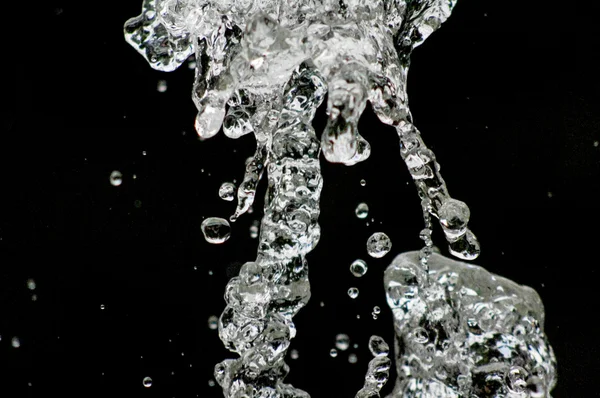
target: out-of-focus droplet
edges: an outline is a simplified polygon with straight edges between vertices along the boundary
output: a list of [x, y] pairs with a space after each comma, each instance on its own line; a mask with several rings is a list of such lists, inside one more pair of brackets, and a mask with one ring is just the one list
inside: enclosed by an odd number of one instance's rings
[[123, 177], [121, 172], [117, 170], [114, 170], [110, 175], [110, 181], [111, 185], [116, 186], [120, 186], [122, 183], [122, 177]]
[[213, 379], [209, 379], [208, 381], [208, 385], [211, 387], [214, 387], [216, 384], [214, 380]]
[[375, 258], [380, 258], [384, 256], [391, 250], [392, 244], [391, 240], [386, 234], [381, 232], [378, 232], [373, 234], [368, 238], [367, 243], [367, 251], [369, 255]]
[[16, 336], [11, 339], [11, 343], [12, 347], [17, 348], [19, 348], [21, 345], [20, 339]]
[[290, 355], [291, 359], [295, 359], [294, 360], [298, 359], [299, 355], [298, 351], [295, 349], [293, 349], [290, 351]]
[[368, 216], [369, 208], [367, 204], [365, 203], [361, 203], [359, 204], [358, 204], [355, 210], [355, 212], [356, 216], [360, 219], [364, 219]]
[[354, 364], [357, 363], [357, 355], [354, 353], [350, 353], [348, 357], [348, 361], [350, 364]]
[[103, 304], [101, 304], [100, 307], [101, 310], [104, 310], [105, 309], [105, 305]]
[[214, 330], [216, 330], [218, 327], [218, 317], [214, 315], [211, 315], [208, 319], [208, 323], [209, 329]]
[[162, 93], [167, 91], [167, 87], [168, 88], [166, 80], [159, 80], [157, 84], [157, 91]]
[[363, 260], [362, 259], [358, 259], [354, 261], [353, 261], [351, 265], [350, 266], [350, 272], [356, 277], [361, 277], [365, 275], [368, 269], [367, 263]]
[[336, 337], [335, 344], [336, 348], [341, 351], [345, 351], [349, 347], [350, 341], [349, 336], [345, 334], [338, 334]]
[[229, 239], [231, 231], [230, 226], [228, 221], [222, 218], [214, 217], [210, 217], [203, 221], [201, 225], [201, 229], [205, 238], [208, 243], [215, 244], [220, 244], [224, 242]]
[[36, 286], [36, 282], [32, 279], [28, 279], [27, 281], [27, 285], [28, 289], [33, 290], [35, 290]]

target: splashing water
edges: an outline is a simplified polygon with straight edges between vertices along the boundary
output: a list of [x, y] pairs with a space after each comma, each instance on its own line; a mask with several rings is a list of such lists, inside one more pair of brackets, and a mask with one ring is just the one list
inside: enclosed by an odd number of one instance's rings
[[[200, 139], [209, 139], [222, 128], [225, 135], [234, 139], [253, 132], [256, 139], [256, 153], [246, 162], [244, 178], [237, 189], [237, 208], [229, 220], [235, 222], [242, 214], [251, 212], [258, 184], [266, 170], [268, 182], [260, 231], [257, 258], [243, 265], [238, 276], [228, 282], [225, 295], [227, 305], [218, 322], [219, 336], [229, 350], [240, 355], [238, 359], [227, 359], [215, 366], [215, 377], [226, 397], [308, 398], [308, 394], [282, 382], [289, 369], [283, 358], [296, 331], [292, 318], [310, 299], [306, 256], [317, 244], [321, 233], [318, 221], [322, 180], [319, 161], [321, 150], [328, 161], [350, 165], [366, 160], [370, 154], [370, 145], [358, 132], [358, 121], [368, 101], [381, 121], [395, 127], [400, 141], [400, 155], [410, 171], [420, 196], [426, 233], [421, 234], [426, 246], [418, 256], [423, 272], [427, 272], [428, 260], [435, 257], [431, 240], [432, 216], [439, 220], [451, 253], [462, 259], [475, 259], [480, 250], [478, 241], [467, 225], [470, 215], [467, 205], [450, 197], [433, 152], [426, 147], [413, 123], [405, 90], [411, 52], [448, 18], [455, 4], [454, 0], [342, 0], [263, 0], [143, 0], [142, 14], [125, 22], [125, 39], [158, 71], [171, 71], [183, 64], [190, 55], [195, 55], [195, 81], [193, 87], [193, 100], [198, 111], [194, 124]], [[369, 363], [364, 385], [356, 397], [379, 397], [379, 392], [389, 377], [389, 346], [380, 338], [374, 335], [368, 345], [374, 357]], [[209, 243], [223, 243], [229, 236], [229, 225], [225, 219], [209, 218], [202, 223], [202, 230]], [[328, 121], [319, 141], [310, 123], [327, 93]], [[368, 252], [380, 258], [392, 249], [390, 239], [382, 233]], [[521, 388], [524, 371], [512, 367], [507, 377], [515, 391]], [[232, 187], [226, 186], [219, 195], [228, 201]], [[352, 287], [347, 293], [353, 298], [358, 297], [358, 289]], [[357, 217], [367, 216], [369, 209], [357, 209]], [[424, 339], [428, 332], [424, 328], [419, 338]], [[415, 385], [412, 391], [426, 391]]]

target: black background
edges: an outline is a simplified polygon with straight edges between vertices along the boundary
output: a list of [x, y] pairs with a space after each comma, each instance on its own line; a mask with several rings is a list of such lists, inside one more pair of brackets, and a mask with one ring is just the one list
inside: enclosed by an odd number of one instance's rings
[[[221, 388], [208, 386], [214, 364], [229, 356], [215, 332], [207, 327], [208, 316], [222, 312], [224, 286], [244, 262], [255, 258], [257, 240], [249, 238], [250, 222], [260, 219], [264, 187], [260, 190], [254, 212], [235, 222], [231, 240], [220, 246], [204, 242], [199, 226], [204, 216], [229, 216], [235, 205], [217, 198], [222, 181], [242, 180], [244, 161], [255, 150], [252, 136], [230, 141], [221, 134], [201, 143], [193, 131], [194, 106], [190, 97], [193, 73], [186, 65], [170, 75], [154, 71], [122, 38], [123, 21], [139, 13], [142, 1], [72, 2], [51, 0], [40, 6], [5, 14], [13, 33], [4, 39], [3, 64], [10, 65], [2, 86], [9, 103], [2, 109], [0, 243], [0, 397], [219, 397]], [[600, 95], [597, 54], [600, 46], [596, 19], [600, 6], [572, 2], [560, 9], [545, 1], [511, 2], [460, 0], [448, 22], [414, 53], [409, 79], [409, 95], [414, 118], [428, 146], [435, 150], [451, 195], [470, 204], [472, 228], [482, 243], [482, 253], [476, 264], [538, 290], [547, 308], [546, 330], [558, 359], [558, 382], [554, 398], [600, 396], [595, 387], [598, 373], [598, 260], [594, 251], [598, 245], [600, 154]], [[360, 388], [369, 357], [366, 344], [371, 333], [392, 341], [393, 329], [382, 286], [382, 272], [396, 254], [420, 248], [421, 213], [416, 191], [399, 156], [397, 136], [366, 110], [359, 127], [372, 146], [371, 159], [352, 168], [322, 161], [324, 180], [320, 224], [324, 233], [317, 248], [308, 256], [312, 289], [311, 303], [294, 318], [299, 332], [291, 346], [299, 351], [287, 381], [317, 397], [351, 397]], [[386, 231], [393, 241], [393, 251], [381, 260], [367, 257], [364, 242], [374, 231]], [[332, 359], [329, 355], [336, 333], [347, 333], [358, 346]], [[370, 266], [366, 276], [357, 280], [347, 270], [354, 258], [364, 258]], [[363, 200], [370, 206], [370, 227], [354, 216], [354, 207]], [[115, 169], [124, 174], [122, 186], [111, 187], [108, 176]], [[355, 301], [345, 294], [350, 285], [361, 289]], [[369, 315], [376, 304], [383, 309], [377, 321]], [[166, 93], [156, 91], [160, 78], [169, 83]], [[433, 239], [447, 253], [439, 229]], [[141, 386], [145, 375], [154, 379], [151, 389]], [[348, 364], [348, 352], [358, 354], [358, 364]], [[10, 347], [12, 336], [20, 337], [21, 348]], [[33, 293], [25, 284], [30, 277], [38, 284]], [[323, 111], [314, 123], [319, 132], [323, 125]]]

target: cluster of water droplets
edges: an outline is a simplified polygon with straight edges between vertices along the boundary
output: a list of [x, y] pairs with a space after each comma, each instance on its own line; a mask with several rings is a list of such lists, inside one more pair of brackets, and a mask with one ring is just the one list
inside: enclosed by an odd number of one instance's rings
[[[234, 139], [253, 132], [256, 139], [256, 152], [247, 160], [243, 179], [237, 188], [237, 205], [232, 222], [251, 209], [259, 180], [267, 171], [268, 185], [260, 231], [257, 260], [242, 265], [240, 274], [228, 283], [225, 295], [227, 305], [218, 322], [219, 336], [228, 349], [240, 355], [238, 359], [227, 359], [215, 367], [215, 377], [227, 397], [309, 397], [306, 393], [281, 382], [289, 369], [283, 358], [296, 331], [292, 318], [308, 301], [310, 293], [305, 255], [319, 242], [320, 230], [317, 222], [322, 181], [319, 163], [320, 151], [328, 161], [352, 165], [365, 160], [370, 156], [370, 145], [358, 132], [358, 122], [368, 100], [381, 121], [396, 128], [400, 141], [400, 154], [412, 174], [421, 198], [426, 228], [431, 232], [431, 216], [439, 219], [452, 253], [468, 260], [479, 254], [478, 242], [467, 226], [469, 213], [465, 204], [449, 196], [434, 155], [425, 145], [412, 121], [405, 91], [410, 53], [448, 18], [455, 4], [453, 0], [292, 0], [143, 0], [142, 14], [125, 22], [125, 38], [156, 70], [173, 71], [191, 55], [195, 55], [195, 79], [192, 96], [198, 111], [194, 126], [201, 140], [212, 137], [222, 128], [225, 135]], [[385, 342], [373, 338], [371, 344], [374, 358], [369, 365], [365, 386], [356, 396], [375, 398], [386, 379], [389, 362]], [[226, 219], [210, 217], [202, 222], [202, 232], [209, 243], [222, 243], [229, 238], [230, 226]], [[391, 250], [391, 242], [385, 233], [375, 233], [367, 243], [368, 254], [379, 259]], [[311, 126], [316, 110], [327, 95], [328, 120], [320, 140]], [[234, 199], [235, 185], [226, 182], [219, 190], [219, 196], [226, 200]], [[362, 203], [355, 211], [359, 218], [367, 218], [369, 208]], [[354, 266], [354, 275], [365, 275], [367, 263]], [[112, 185], [120, 185], [122, 176], [111, 174]], [[358, 289], [352, 287], [347, 294], [354, 299], [358, 294]], [[250, 236], [258, 236], [258, 225], [253, 225]], [[421, 262], [426, 263], [430, 250], [424, 250]]]

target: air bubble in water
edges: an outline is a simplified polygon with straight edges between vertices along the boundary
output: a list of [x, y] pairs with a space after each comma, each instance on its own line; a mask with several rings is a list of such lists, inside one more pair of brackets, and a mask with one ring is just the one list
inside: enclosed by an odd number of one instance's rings
[[338, 356], [338, 353], [336, 349], [334, 348], [333, 347], [330, 351], [330, 355], [333, 359], [334, 358]]
[[370, 236], [367, 242], [367, 251], [369, 255], [375, 258], [380, 258], [384, 256], [391, 250], [392, 244], [391, 240], [386, 234], [381, 232], [377, 232]]
[[361, 277], [365, 275], [368, 269], [367, 263], [363, 260], [362, 259], [358, 259], [354, 261], [353, 261], [351, 265], [350, 266], [350, 272], [356, 277]]
[[350, 341], [349, 336], [345, 334], [338, 334], [336, 337], [335, 345], [337, 349], [341, 351], [345, 351], [349, 347]]
[[152, 379], [149, 377], [145, 377], [143, 380], [143, 386], [147, 388], [151, 387], [152, 385]]
[[229, 182], [225, 182], [220, 186], [219, 191], [219, 197], [224, 200], [227, 201], [234, 201], [235, 186], [233, 183]]
[[20, 339], [16, 336], [11, 339], [11, 343], [12, 347], [17, 348], [19, 348], [21, 345]]
[[368, 216], [369, 208], [367, 204], [365, 203], [361, 203], [359, 204], [358, 204], [355, 210], [355, 212], [356, 216], [360, 219], [364, 219]]
[[122, 183], [122, 177], [123, 177], [121, 172], [117, 170], [114, 170], [110, 175], [110, 181], [111, 185], [116, 186], [120, 186]]
[[27, 281], [27, 285], [28, 289], [33, 290], [35, 290], [36, 286], [36, 282], [32, 279], [28, 279]]
[[157, 91], [162, 93], [167, 91], [167, 84], [166, 80], [159, 80], [157, 84]]
[[215, 244], [220, 244], [228, 240], [230, 236], [230, 226], [228, 221], [222, 218], [214, 217], [210, 217], [203, 221], [201, 225], [201, 229], [205, 238], [208, 243]]
[[359, 292], [358, 288], [354, 287], [352, 287], [348, 289], [348, 294], [350, 298], [354, 299], [359, 296]]
[[216, 330], [218, 327], [218, 317], [214, 315], [211, 315], [208, 319], [208, 323], [209, 329], [214, 330]]

